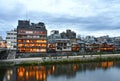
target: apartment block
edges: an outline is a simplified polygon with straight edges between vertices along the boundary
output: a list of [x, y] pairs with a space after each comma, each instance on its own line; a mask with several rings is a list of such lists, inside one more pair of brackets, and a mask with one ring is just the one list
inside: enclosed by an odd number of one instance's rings
[[7, 32], [6, 41], [7, 49], [14, 50], [16, 50], [17, 44], [17, 29], [12, 30], [8, 31]]
[[46, 51], [47, 47], [47, 31], [44, 23], [43, 22], [35, 23], [30, 23], [30, 21], [26, 20], [20, 20], [18, 21], [17, 32], [18, 32], [17, 35], [17, 52], [22, 53], [35, 53], [46, 52], [47, 50]]

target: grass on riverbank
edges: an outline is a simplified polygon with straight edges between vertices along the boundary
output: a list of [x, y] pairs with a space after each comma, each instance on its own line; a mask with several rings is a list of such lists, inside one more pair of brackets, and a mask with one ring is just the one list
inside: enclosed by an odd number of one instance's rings
[[32, 66], [37, 65], [47, 65], [58, 64], [62, 64], [75, 63], [85, 63], [94, 62], [98, 62], [111, 61], [120, 61], [120, 57], [108, 57], [106, 58], [101, 58], [87, 59], [81, 59], [83, 60], [79, 59], [70, 60], [66, 59], [62, 60], [57, 61], [59, 60], [53, 61], [54, 60], [48, 61], [44, 61], [40, 63], [40, 62], [36, 61], [34, 62], [35, 61], [31, 62], [23, 62], [19, 64], [15, 64], [15, 66], [27, 66], [34, 65]]
[[0, 62], [0, 66], [14, 66], [14, 62]]

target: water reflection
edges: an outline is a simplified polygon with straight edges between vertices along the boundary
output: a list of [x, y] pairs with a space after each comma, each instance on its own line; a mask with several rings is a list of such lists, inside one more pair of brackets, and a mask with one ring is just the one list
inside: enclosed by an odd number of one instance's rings
[[17, 70], [17, 81], [46, 81], [46, 70], [45, 66], [31, 66], [29, 67], [18, 67]]
[[7, 76], [6, 77], [8, 81], [10, 81], [10, 79], [13, 74], [13, 70], [11, 69], [12, 70], [7, 70]]
[[[76, 64], [69, 64], [61, 65], [63, 64], [59, 65], [55, 65], [39, 66], [27, 66], [23, 67], [23, 66], [16, 67], [9, 69], [7, 69], [4, 75], [4, 81], [53, 81], [48, 79], [49, 76], [53, 76], [53, 78], [64, 76], [67, 78], [76, 78], [77, 73], [80, 73], [88, 71], [93, 71], [101, 69], [103, 70], [107, 70], [108, 68], [115, 67], [119, 67], [120, 69], [120, 62], [116, 63], [118, 62], [111, 62], [113, 61], [109, 62], [96, 63], [92, 63]], [[0, 70], [1, 72], [1, 68]]]
[[102, 62], [102, 68], [104, 69], [109, 68], [113, 66], [113, 62]]

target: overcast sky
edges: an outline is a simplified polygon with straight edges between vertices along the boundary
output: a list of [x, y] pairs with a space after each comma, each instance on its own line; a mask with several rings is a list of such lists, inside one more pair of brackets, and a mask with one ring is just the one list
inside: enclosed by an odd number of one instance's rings
[[67, 30], [65, 29], [70, 29], [84, 36], [88, 35], [99, 36], [107, 35], [114, 36], [120, 36], [119, 34], [120, 30], [120, 0], [0, 0], [0, 36], [1, 34], [4, 38], [6, 36], [5, 32], [15, 28], [17, 27], [18, 20], [29, 20], [30, 18], [30, 21], [36, 23], [40, 22], [44, 22], [48, 31], [48, 33], [52, 30], [59, 30], [60, 32], [65, 31]]

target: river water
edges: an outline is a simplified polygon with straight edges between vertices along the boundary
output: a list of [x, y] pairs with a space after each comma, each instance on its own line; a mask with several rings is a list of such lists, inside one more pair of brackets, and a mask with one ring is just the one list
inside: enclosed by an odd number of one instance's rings
[[93, 63], [81, 63], [69, 64], [53, 65], [37, 66], [22, 66], [6, 67], [0, 67], [0, 81], [120, 81], [120, 62], [112, 62], [112, 61], [110, 62]]

